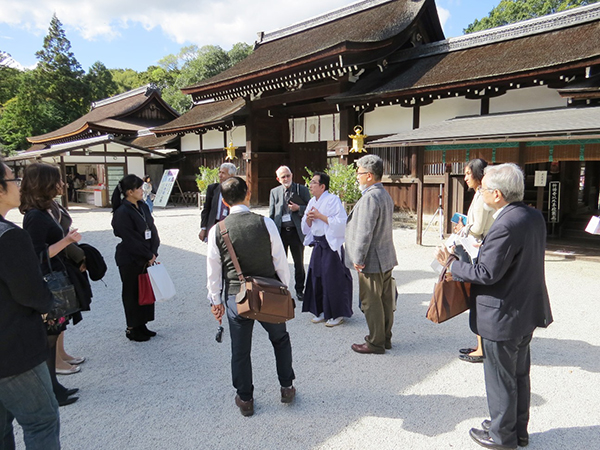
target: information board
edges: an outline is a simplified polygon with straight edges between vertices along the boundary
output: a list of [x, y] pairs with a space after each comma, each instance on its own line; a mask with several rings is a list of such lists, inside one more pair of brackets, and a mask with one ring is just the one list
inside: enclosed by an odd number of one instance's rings
[[549, 223], [558, 223], [560, 216], [560, 181], [551, 181], [549, 184], [549, 197], [548, 220]]
[[178, 175], [179, 169], [169, 169], [164, 171], [160, 184], [158, 188], [154, 202], [154, 207], [165, 207], [167, 204], [174, 185]]

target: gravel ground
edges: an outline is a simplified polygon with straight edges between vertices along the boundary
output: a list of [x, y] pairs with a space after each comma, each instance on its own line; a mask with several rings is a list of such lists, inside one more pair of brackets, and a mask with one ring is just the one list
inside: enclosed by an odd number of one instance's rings
[[[398, 228], [393, 234], [400, 263], [394, 271], [400, 293], [394, 327], [393, 348], [384, 355], [360, 355], [349, 349], [352, 343], [361, 342], [368, 329], [358, 306], [356, 278], [354, 295], [355, 315], [336, 329], [313, 323], [297, 306], [297, 317], [289, 323], [296, 375], [297, 399], [293, 405], [281, 405], [272, 349], [263, 329], [257, 326], [253, 348], [255, 416], [244, 419], [235, 407], [230, 375], [230, 341], [227, 328], [223, 343], [215, 343], [216, 323], [208, 308], [205, 285], [205, 245], [198, 241], [199, 210], [185, 207], [155, 210], [155, 216], [162, 243], [159, 260], [166, 265], [179, 293], [175, 299], [156, 304], [156, 320], [150, 326], [160, 334], [149, 343], [137, 343], [127, 340], [120, 296], [121, 285], [113, 256], [117, 241], [110, 227], [111, 213], [105, 209], [72, 208], [72, 216], [84, 239], [102, 251], [109, 267], [104, 282], [93, 282], [94, 298], [91, 311], [84, 314], [84, 321], [66, 332], [67, 351], [87, 358], [80, 373], [59, 378], [68, 387], [80, 387], [79, 402], [61, 409], [63, 449], [394, 449], [479, 449], [467, 432], [488, 416], [482, 365], [460, 362], [457, 349], [476, 344], [465, 314], [439, 326], [424, 319], [436, 276], [429, 266], [438, 237], [435, 229], [425, 235], [424, 246], [416, 246], [414, 230]], [[529, 449], [597, 449], [600, 430], [600, 336], [596, 327], [600, 320], [597, 289], [599, 263], [546, 257], [547, 282], [556, 323], [535, 333], [532, 345], [532, 400]], [[20, 224], [22, 215], [12, 210], [7, 218]], [[17, 426], [18, 449], [23, 449], [21, 432]]]

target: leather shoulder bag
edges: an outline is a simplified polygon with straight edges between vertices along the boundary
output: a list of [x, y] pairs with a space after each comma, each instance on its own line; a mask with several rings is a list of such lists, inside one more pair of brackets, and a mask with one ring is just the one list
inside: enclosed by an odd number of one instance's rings
[[277, 279], [255, 276], [244, 276], [227, 230], [223, 221], [219, 221], [219, 226], [221, 235], [226, 245], [240, 281], [240, 292], [236, 295], [237, 311], [238, 315], [247, 318], [269, 323], [283, 323], [294, 318], [295, 303], [287, 287]]

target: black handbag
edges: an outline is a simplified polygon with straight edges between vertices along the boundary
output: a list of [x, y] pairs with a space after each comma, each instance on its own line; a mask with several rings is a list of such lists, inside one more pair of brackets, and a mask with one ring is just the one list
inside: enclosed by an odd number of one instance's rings
[[[52, 293], [54, 301], [53, 307], [47, 315], [47, 320], [56, 320], [73, 314], [81, 310], [77, 297], [75, 289], [68, 276], [66, 270], [60, 271], [53, 271], [49, 255], [49, 251], [47, 248], [45, 253], [50, 271], [44, 277], [48, 287]], [[40, 257], [40, 263], [43, 264], [43, 259], [44, 253]]]

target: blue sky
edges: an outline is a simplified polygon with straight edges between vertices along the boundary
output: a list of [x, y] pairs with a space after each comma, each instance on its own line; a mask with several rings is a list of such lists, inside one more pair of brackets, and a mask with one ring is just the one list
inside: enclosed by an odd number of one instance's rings
[[[36, 64], [35, 52], [41, 49], [53, 13], [57, 14], [72, 45], [72, 52], [86, 71], [96, 61], [101, 61], [109, 68], [131, 68], [141, 72], [166, 55], [178, 52], [182, 46], [193, 44], [200, 46], [209, 44], [219, 45], [227, 51], [235, 43], [241, 41], [253, 44], [258, 31], [271, 31], [327, 12], [352, 3], [352, 0], [302, 0], [281, 0], [275, 3], [270, 0], [171, 0], [167, 2], [160, 0], [79, 0], [75, 3], [69, 0], [0, 0], [0, 50], [11, 54], [14, 60], [23, 66], [30, 67]], [[436, 0], [446, 37], [460, 36], [464, 28], [474, 20], [484, 17], [501, 0]]]

